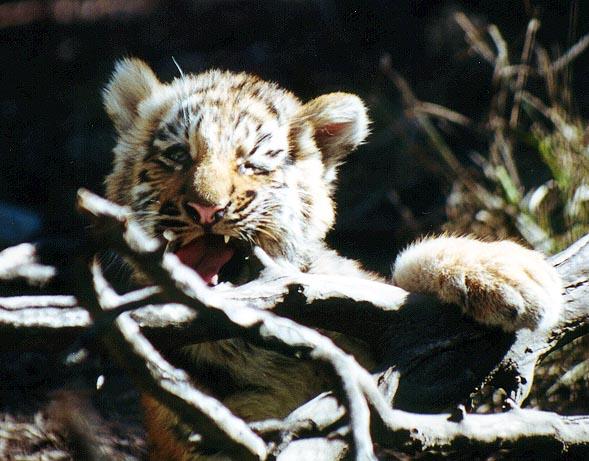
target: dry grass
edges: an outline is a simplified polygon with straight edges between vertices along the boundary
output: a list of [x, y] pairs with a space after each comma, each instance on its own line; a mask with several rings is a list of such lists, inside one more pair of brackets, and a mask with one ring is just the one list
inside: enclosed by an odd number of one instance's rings
[[[529, 22], [521, 51], [510, 50], [499, 29], [493, 25], [478, 27], [463, 13], [457, 13], [454, 18], [464, 32], [470, 53], [486, 61], [492, 70], [493, 96], [482, 126], [476, 126], [468, 117], [436, 104], [419, 101], [403, 78], [393, 70], [386, 58], [381, 64], [382, 70], [400, 91], [407, 113], [420, 125], [431, 148], [437, 155], [439, 166], [452, 186], [447, 202], [448, 221], [442, 230], [462, 234], [474, 234], [483, 238], [515, 238], [547, 254], [558, 252], [589, 231], [589, 127], [573, 109], [570, 82], [570, 63], [589, 46], [589, 35], [585, 36], [561, 56], [551, 58], [548, 53], [535, 39], [540, 23], [535, 18]], [[586, 372], [589, 368], [589, 339], [582, 339], [549, 356], [537, 370], [535, 390], [529, 401], [530, 405], [570, 413], [589, 412], [589, 393]], [[485, 150], [471, 155], [472, 165], [464, 166], [436, 127], [433, 119], [441, 119], [476, 131], [488, 140]], [[482, 407], [489, 410], [495, 405], [487, 398]], [[529, 168], [530, 164], [537, 165], [537, 171]]]
[[[589, 131], [586, 123], [572, 111], [569, 63], [589, 46], [589, 36], [584, 37], [562, 56], [552, 60], [546, 50], [534, 40], [541, 23], [534, 18], [529, 23], [520, 53], [511, 53], [497, 26], [476, 27], [464, 13], [457, 13], [454, 18], [464, 31], [470, 51], [489, 63], [493, 73], [493, 96], [483, 126], [476, 126], [468, 117], [436, 104], [419, 101], [407, 84], [384, 59], [381, 65], [382, 70], [400, 90], [408, 114], [415, 119], [423, 130], [447, 177], [454, 185], [447, 204], [448, 221], [443, 230], [495, 238], [516, 238], [547, 254], [558, 252], [589, 231]], [[433, 123], [435, 117], [476, 131], [489, 141], [485, 152], [473, 153], [473, 167], [464, 167]], [[530, 161], [538, 163], [543, 179], [540, 183], [536, 174], [520, 165], [529, 165]], [[512, 54], [519, 56], [515, 62], [509, 59]], [[535, 87], [535, 91], [528, 90], [528, 86]]]

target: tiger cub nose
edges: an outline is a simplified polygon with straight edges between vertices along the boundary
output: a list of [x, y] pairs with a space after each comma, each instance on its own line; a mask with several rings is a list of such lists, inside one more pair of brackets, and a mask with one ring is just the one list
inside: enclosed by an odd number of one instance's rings
[[186, 202], [186, 208], [189, 213], [194, 220], [198, 222], [202, 225], [208, 225], [213, 224], [217, 222], [222, 219], [225, 214], [225, 206], [210, 206], [202, 205], [198, 203], [194, 202]]

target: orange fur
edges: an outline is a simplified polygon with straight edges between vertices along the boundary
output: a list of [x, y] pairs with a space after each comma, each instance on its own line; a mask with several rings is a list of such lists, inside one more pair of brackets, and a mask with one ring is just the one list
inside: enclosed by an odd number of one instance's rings
[[[301, 271], [377, 278], [326, 246], [325, 235], [334, 223], [335, 209], [333, 198], [337, 167], [368, 134], [368, 113], [359, 97], [341, 92], [323, 95], [304, 104], [291, 93], [251, 75], [214, 71], [185, 76], [166, 84], [160, 82], [146, 64], [133, 58], [120, 61], [104, 93], [105, 105], [118, 133], [113, 170], [105, 181], [108, 199], [130, 207], [138, 223], [153, 237], [170, 240], [185, 246], [209, 233], [237, 239], [246, 246], [258, 245], [268, 254]], [[430, 293], [447, 302], [459, 303], [477, 321], [511, 331], [518, 328], [550, 327], [560, 313], [560, 281], [540, 255], [510, 242], [486, 243], [467, 238], [443, 237], [423, 240], [404, 251], [396, 262], [393, 281], [408, 290]], [[282, 416], [331, 385], [330, 375], [320, 365], [257, 348], [239, 339], [193, 345], [183, 351], [195, 376], [234, 412], [248, 420]], [[142, 396], [153, 460], [223, 459], [191, 453], [187, 441], [174, 433], [178, 420], [174, 414], [148, 396]], [[223, 210], [222, 216], [207, 229], [189, 213], [187, 202]], [[348, 349], [367, 366], [371, 363], [370, 354], [360, 343]]]

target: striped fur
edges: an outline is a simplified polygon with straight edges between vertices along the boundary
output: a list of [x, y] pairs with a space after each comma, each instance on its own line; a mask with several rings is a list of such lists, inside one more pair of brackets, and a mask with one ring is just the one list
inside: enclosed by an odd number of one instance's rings
[[[160, 83], [147, 64], [135, 59], [120, 60], [104, 93], [105, 106], [118, 133], [113, 172], [106, 179], [107, 197], [132, 209], [136, 219], [149, 234], [160, 239], [171, 232], [182, 246], [205, 234], [204, 227], [195, 221], [187, 202], [224, 207], [224, 216], [207, 230], [235, 238], [250, 245], [258, 245], [274, 258], [282, 259], [302, 271], [376, 278], [360, 269], [357, 263], [343, 258], [325, 246], [324, 238], [334, 221], [335, 209], [332, 197], [337, 168], [349, 152], [362, 143], [368, 132], [368, 116], [360, 98], [343, 92], [324, 95], [303, 104], [293, 94], [251, 75], [212, 70], [198, 75], [183, 76], [167, 84]], [[407, 249], [397, 260], [393, 279], [402, 288], [434, 294], [444, 301], [460, 303], [477, 321], [509, 331], [519, 328], [550, 327], [560, 312], [560, 280], [540, 255], [510, 242], [491, 244], [467, 238], [443, 237], [425, 240]], [[260, 349], [240, 340], [228, 340], [192, 346], [181, 352], [182, 361], [199, 385], [222, 400], [229, 408], [247, 420], [271, 417], [279, 418], [331, 384], [329, 375], [321, 366]], [[186, 441], [188, 433], [199, 428], [186, 428], [171, 412], [146, 395], [144, 399], [148, 431], [153, 445], [152, 460], [228, 459], [224, 453], [203, 453]], [[369, 352], [345, 337], [337, 340], [367, 366], [371, 363]]]
[[[361, 270], [355, 262], [342, 258], [325, 246], [324, 237], [334, 222], [333, 184], [336, 169], [346, 155], [362, 142], [368, 131], [368, 120], [363, 103], [354, 95], [334, 93], [303, 104], [291, 93], [251, 75], [212, 70], [199, 75], [183, 76], [166, 85], [159, 82], [151, 70], [140, 60], [126, 59], [117, 64], [114, 75], [104, 92], [105, 106], [118, 132], [113, 172], [106, 179], [107, 196], [115, 202], [129, 206], [142, 226], [150, 235], [160, 238], [165, 231], [173, 231], [183, 245], [203, 235], [204, 230], [190, 215], [184, 203], [229, 204], [222, 219], [211, 230], [261, 247], [274, 258], [282, 258], [303, 271], [347, 273], [364, 277], [373, 277]], [[200, 385], [219, 398], [231, 409], [247, 420], [283, 416], [330, 385], [329, 374], [318, 364], [298, 360], [254, 347], [242, 341], [231, 340], [193, 346], [182, 351], [183, 361]], [[224, 459], [224, 455], [201, 454], [180, 435], [190, 433], [172, 413], [145, 395], [146, 424], [153, 447], [152, 459]], [[367, 354], [358, 353], [358, 358], [368, 364], [370, 360]], [[221, 390], [220, 382], [232, 383]], [[362, 350], [343, 339], [351, 347]]]

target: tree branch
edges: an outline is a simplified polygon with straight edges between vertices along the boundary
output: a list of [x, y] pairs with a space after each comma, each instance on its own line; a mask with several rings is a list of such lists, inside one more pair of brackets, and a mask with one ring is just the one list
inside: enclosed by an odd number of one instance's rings
[[[387, 284], [344, 277], [311, 275], [286, 270], [257, 254], [268, 267], [259, 279], [242, 286], [208, 288], [192, 270], [180, 264], [175, 255], [163, 253], [157, 242], [146, 238], [135, 224], [127, 219], [125, 210], [86, 192], [80, 192], [80, 206], [93, 217], [100, 242], [133, 260], [160, 288], [138, 290], [119, 297], [102, 281], [97, 303], [86, 297], [26, 297], [0, 298], [0, 344], [32, 349], [57, 341], [56, 351], [70, 346], [79, 335], [89, 331], [119, 335], [113, 355], [118, 354], [141, 386], [191, 422], [197, 421], [210, 429], [210, 440], [218, 443], [228, 437], [246, 454], [263, 457], [266, 450], [279, 458], [323, 446], [327, 452], [341, 454], [349, 448], [349, 433], [357, 459], [373, 459], [372, 438], [381, 446], [408, 450], [465, 446], [513, 446], [523, 441], [539, 439], [582, 449], [589, 442], [587, 417], [568, 418], [551, 413], [516, 408], [501, 415], [468, 415], [455, 406], [467, 400], [473, 390], [488, 381], [505, 388], [515, 407], [523, 402], [531, 387], [535, 363], [551, 350], [587, 332], [589, 315], [586, 302], [589, 288], [589, 235], [550, 260], [563, 278], [565, 309], [562, 319], [551, 332], [520, 330], [515, 335], [485, 328], [464, 317], [456, 306], [443, 305], [429, 297], [410, 294]], [[235, 337], [284, 353], [329, 363], [338, 375], [346, 411], [330, 396], [322, 396], [297, 410], [283, 421], [258, 422], [250, 426], [271, 442], [263, 448], [251, 435], [248, 442], [231, 436], [219, 421], [199, 407], [194, 388], [186, 395], [165, 385], [168, 375], [178, 384], [189, 381], [182, 371], [171, 368], [139, 332], [143, 335], [164, 351], [196, 342]], [[334, 331], [361, 339], [370, 346], [381, 363], [373, 377], [325, 337], [303, 325]], [[11, 272], [20, 278], [19, 265], [37, 265], [33, 246], [13, 252], [9, 259], [0, 254], [0, 274]], [[453, 410], [439, 415], [421, 415], [410, 412], [437, 412]], [[95, 267], [94, 280], [104, 280]], [[350, 433], [346, 428], [346, 417], [350, 417]], [[296, 440], [302, 432], [309, 440]], [[84, 310], [91, 309], [94, 320]]]
[[[522, 444], [531, 443], [557, 454], [566, 447], [570, 453], [589, 453], [589, 416], [563, 416], [550, 412], [517, 408], [505, 413], [493, 414], [468, 414], [459, 409], [451, 413], [429, 415], [412, 413], [393, 409], [386, 411], [386, 420], [373, 430], [378, 434], [375, 438], [381, 447], [387, 447], [410, 452], [430, 450], [454, 450], [467, 448], [503, 448], [516, 447]], [[300, 434], [301, 421], [306, 422], [304, 429], [311, 427], [317, 415], [321, 415], [319, 428], [325, 433], [330, 429], [335, 429], [342, 419], [336, 399], [330, 394], [322, 394], [298, 409], [282, 421], [274, 423], [274, 427], [280, 428], [281, 432], [276, 443], [283, 439], [289, 440], [295, 434]], [[295, 459], [310, 459], [308, 451], [317, 447], [300, 446]], [[324, 441], [327, 447], [330, 441], [328, 436]], [[343, 447], [338, 455], [342, 455], [345, 451]], [[252, 427], [257, 428], [259, 423], [253, 423]]]
[[[236, 417], [217, 400], [205, 394], [193, 386], [187, 373], [174, 367], [165, 360], [141, 333], [137, 323], [126, 314], [121, 314], [114, 321], [113, 325], [103, 337], [103, 342], [111, 354], [132, 376], [136, 384], [143, 390], [157, 397], [160, 402], [175, 411], [182, 420], [198, 428], [204, 446], [222, 447], [229, 453], [241, 460], [266, 459], [266, 446], [262, 439], [253, 433], [242, 420]], [[115, 293], [104, 278], [97, 262], [92, 265], [92, 277], [98, 303], [88, 301], [89, 310], [98, 322], [113, 309], [122, 307], [127, 302]]]

